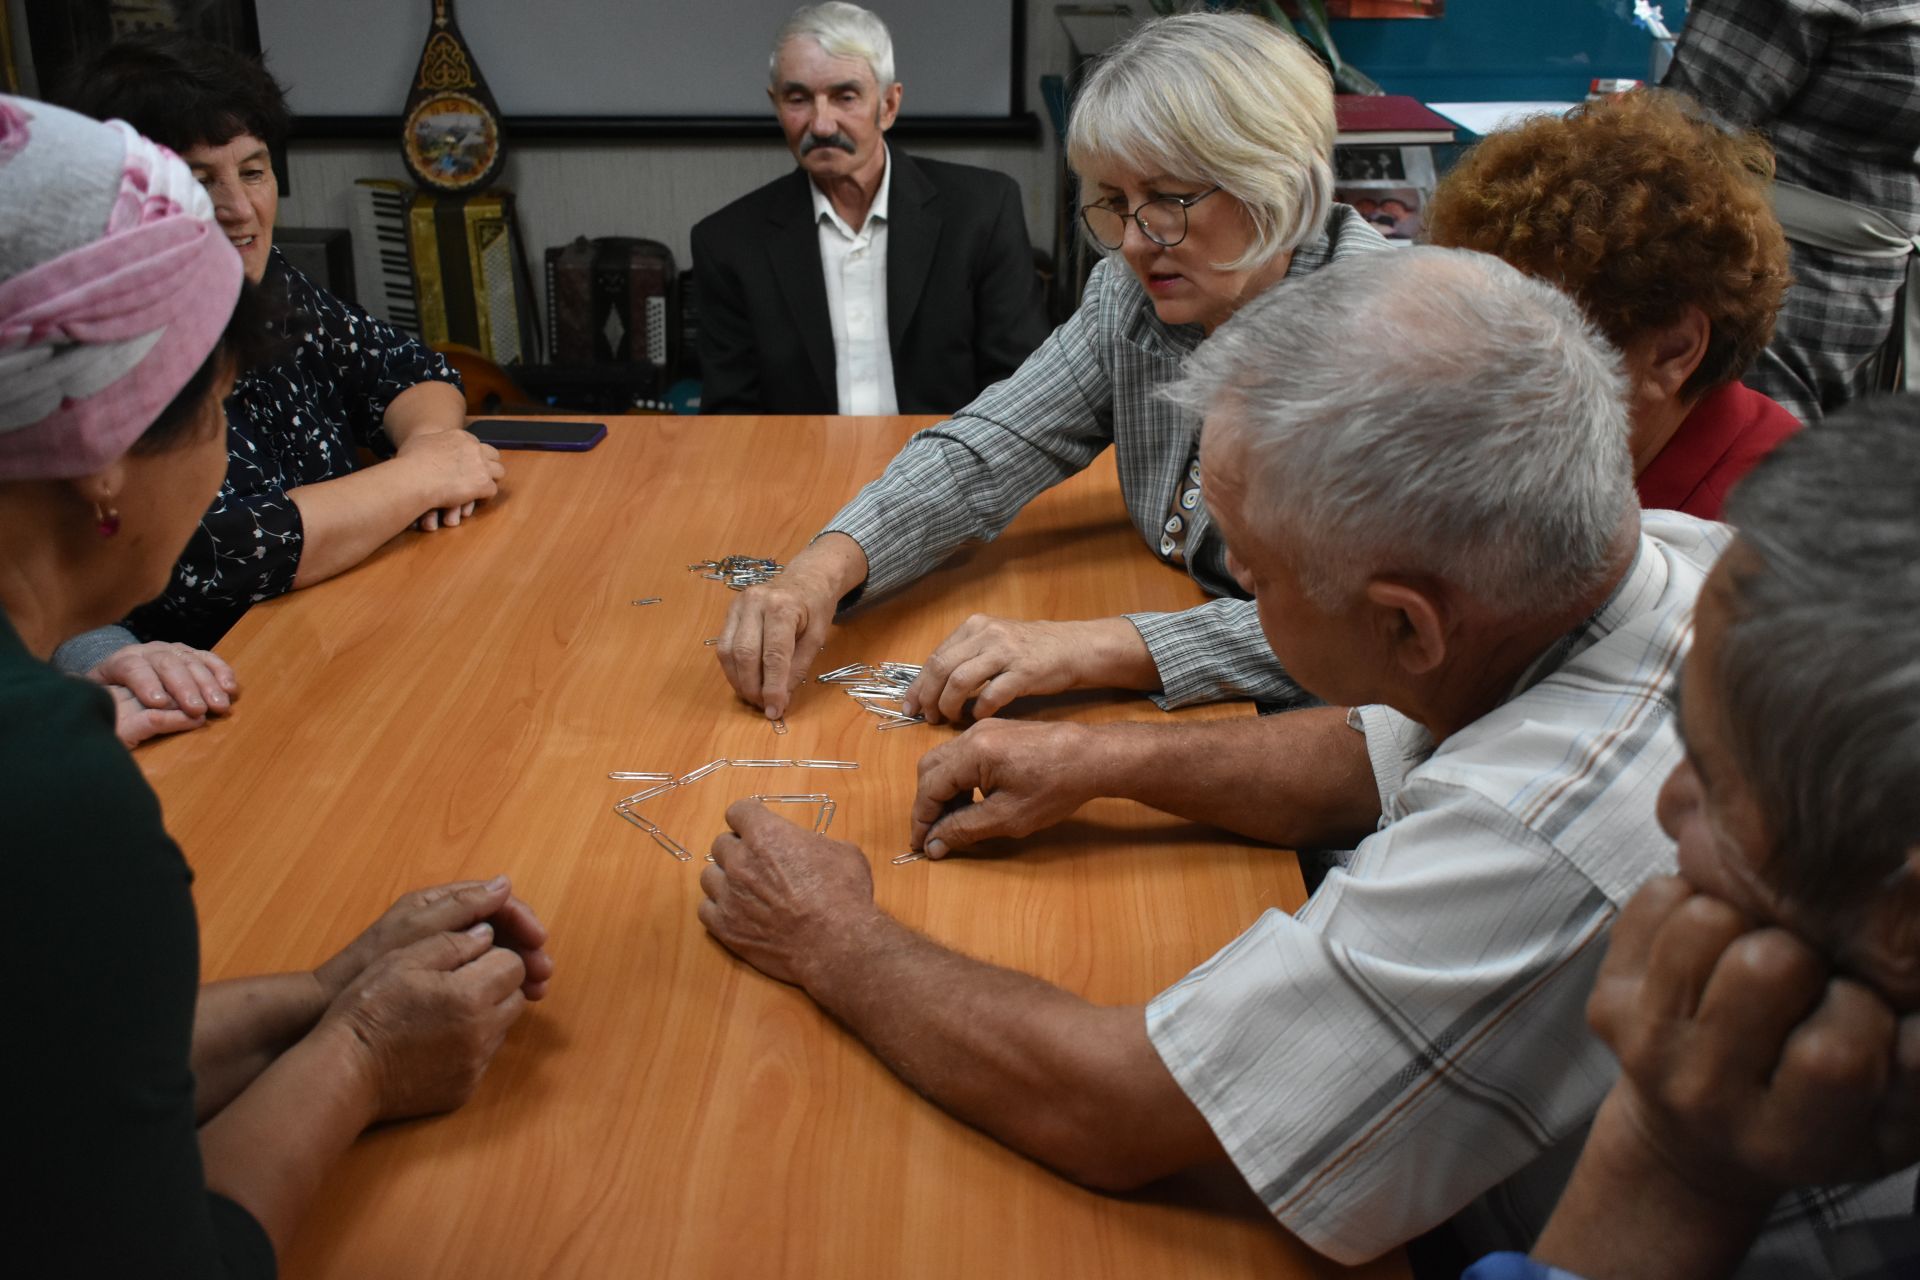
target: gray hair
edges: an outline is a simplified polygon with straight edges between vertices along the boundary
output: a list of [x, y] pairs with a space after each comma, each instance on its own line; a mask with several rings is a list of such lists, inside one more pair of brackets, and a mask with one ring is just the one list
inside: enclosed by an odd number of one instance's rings
[[795, 11], [778, 31], [769, 60], [770, 83], [778, 89], [779, 55], [788, 42], [797, 38], [811, 38], [830, 56], [862, 59], [869, 65], [879, 89], [884, 90], [895, 82], [894, 54], [890, 34], [884, 22], [873, 13], [855, 4], [831, 0], [826, 3], [803, 6]]
[[1237, 270], [1260, 265], [1310, 239], [1324, 227], [1333, 197], [1331, 158], [1336, 130], [1329, 74], [1302, 41], [1268, 21], [1246, 14], [1200, 11], [1148, 21], [1102, 56], [1077, 93], [1067, 136], [1068, 161], [1082, 177], [1105, 163], [1215, 185], [1244, 204], [1255, 228], [1255, 240], [1241, 259], [1221, 267]]
[[1733, 604], [1720, 655], [1718, 681], [1732, 758], [1766, 819], [1771, 845], [1770, 880], [1783, 895], [1820, 913], [1856, 907], [1920, 845], [1920, 396], [1903, 396], [1857, 404], [1786, 441], [1733, 491], [1726, 512], [1740, 532], [1728, 566]]
[[1422, 247], [1353, 257], [1267, 291], [1245, 306], [1197, 349], [1168, 397], [1226, 418], [1208, 422], [1209, 433], [1229, 424], [1246, 464], [1247, 520], [1255, 537], [1286, 551], [1309, 596], [1328, 609], [1341, 606], [1377, 572], [1430, 573], [1512, 618], [1564, 610], [1596, 586], [1614, 563], [1623, 526], [1637, 509], [1619, 358], [1566, 295], [1486, 254]]

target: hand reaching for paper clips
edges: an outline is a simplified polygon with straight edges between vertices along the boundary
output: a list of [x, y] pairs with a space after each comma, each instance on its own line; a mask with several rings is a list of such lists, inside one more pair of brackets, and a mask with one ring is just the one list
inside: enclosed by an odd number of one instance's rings
[[714, 864], [702, 871], [700, 885], [707, 898], [697, 909], [700, 921], [716, 939], [771, 978], [805, 987], [809, 963], [854, 932], [861, 918], [876, 915], [870, 865], [856, 846], [812, 832], [776, 815], [756, 801], [738, 801], [726, 811], [730, 830], [713, 841]]
[[361, 974], [386, 955], [440, 933], [456, 933], [483, 922], [492, 927], [493, 945], [517, 953], [524, 967], [523, 993], [528, 1000], [540, 1000], [546, 993], [555, 965], [545, 948], [549, 932], [528, 905], [512, 895], [509, 879], [500, 875], [489, 882], [467, 881], [434, 886], [405, 894], [343, 950], [314, 970], [327, 1000], [332, 1001]]
[[1078, 688], [1159, 689], [1159, 673], [1137, 629], [1125, 618], [1064, 622], [1020, 620], [975, 614], [949, 635], [924, 663], [921, 674], [907, 694], [902, 708], [909, 714], [924, 715], [929, 723], [956, 721], [966, 714], [970, 702], [973, 717], [990, 718], [1018, 697], [1057, 693]]
[[824, 647], [840, 599], [866, 579], [867, 561], [857, 542], [843, 534], [827, 533], [796, 555], [776, 580], [741, 591], [730, 610], [715, 653], [729, 682], [742, 699], [763, 708], [769, 721], [783, 718], [787, 712], [792, 690]]
[[1096, 731], [1076, 724], [986, 720], [926, 754], [920, 762], [918, 784], [912, 811], [911, 847], [935, 859], [994, 838], [1024, 836], [1061, 822], [1098, 794], [1085, 760], [1089, 736]]

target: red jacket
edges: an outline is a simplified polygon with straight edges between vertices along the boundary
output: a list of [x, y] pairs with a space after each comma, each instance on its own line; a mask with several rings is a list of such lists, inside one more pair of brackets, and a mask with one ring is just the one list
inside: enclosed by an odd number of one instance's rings
[[1696, 405], [1667, 444], [1635, 482], [1643, 508], [1673, 510], [1712, 520], [1721, 520], [1724, 501], [1733, 484], [1802, 424], [1776, 401], [1735, 381], [1713, 390]]

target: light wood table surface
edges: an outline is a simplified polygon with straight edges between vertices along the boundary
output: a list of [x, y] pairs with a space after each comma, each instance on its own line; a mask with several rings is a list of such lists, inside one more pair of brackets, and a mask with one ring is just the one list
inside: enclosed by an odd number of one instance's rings
[[[645, 784], [609, 781], [608, 770], [690, 770], [720, 756], [857, 759], [859, 771], [725, 769], [646, 807], [651, 818], [703, 856], [730, 801], [745, 794], [826, 791], [838, 805], [832, 831], [868, 851], [881, 906], [936, 939], [1104, 1002], [1144, 1002], [1238, 934], [1265, 908], [1304, 900], [1295, 860], [1119, 801], [1101, 802], [1010, 856], [890, 865], [905, 846], [916, 759], [953, 730], [921, 726], [883, 733], [839, 688], [803, 685], [782, 736], [730, 693], [709, 647], [735, 594], [685, 567], [732, 553], [787, 557], [927, 419], [612, 419], [607, 441], [587, 455], [511, 453], [504, 494], [456, 530], [404, 535], [358, 570], [252, 610], [220, 646], [245, 689], [233, 718], [138, 753], [195, 872], [206, 978], [308, 967], [347, 941], [407, 888], [506, 871], [554, 931], [553, 993], [518, 1025], [473, 1102], [459, 1113], [370, 1132], [332, 1175], [282, 1270], [297, 1277], [1280, 1277], [1344, 1273], [1283, 1233], [1231, 1173], [1174, 1179], [1130, 1198], [1090, 1193], [1019, 1157], [916, 1097], [798, 991], [763, 978], [708, 939], [695, 917], [701, 861], [676, 862], [610, 807]], [[1003, 537], [840, 628], [821, 662], [920, 660], [970, 612], [1071, 619], [1199, 603], [1193, 583], [1149, 557], [1125, 519], [1110, 455], [1031, 506]], [[1015, 713], [1087, 720], [1161, 717], [1144, 698], [1104, 695], [1056, 699]], [[1251, 714], [1245, 705], [1190, 710], [1188, 718]], [[1405, 1275], [1397, 1256], [1363, 1274]]]

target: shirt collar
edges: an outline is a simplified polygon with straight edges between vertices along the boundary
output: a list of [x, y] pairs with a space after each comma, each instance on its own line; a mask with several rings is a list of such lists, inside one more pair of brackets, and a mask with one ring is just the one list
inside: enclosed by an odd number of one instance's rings
[[[833, 207], [832, 202], [810, 178], [808, 185], [814, 211], [814, 220], [816, 225], [824, 218], [849, 240], [857, 239], [859, 234], [851, 228]], [[890, 150], [883, 142], [884, 165], [882, 181], [868, 213], [867, 224], [870, 228], [876, 219], [882, 222], [888, 221], [892, 170]]]

